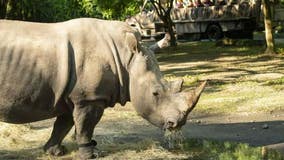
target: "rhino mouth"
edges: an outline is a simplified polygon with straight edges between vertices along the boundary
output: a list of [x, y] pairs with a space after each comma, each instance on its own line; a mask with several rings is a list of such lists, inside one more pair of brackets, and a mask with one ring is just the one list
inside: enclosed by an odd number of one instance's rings
[[179, 130], [182, 128], [178, 125], [178, 121], [177, 120], [172, 118], [168, 118], [165, 122], [163, 128], [164, 131], [168, 131], [166, 130], [171, 131]]
[[175, 132], [181, 130], [181, 127], [163, 127], [163, 131], [165, 132], [169, 132], [167, 131], [171, 132]]

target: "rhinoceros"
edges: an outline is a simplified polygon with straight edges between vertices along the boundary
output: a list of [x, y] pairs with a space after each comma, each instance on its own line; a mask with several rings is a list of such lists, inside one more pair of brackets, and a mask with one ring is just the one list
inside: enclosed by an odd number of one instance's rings
[[105, 108], [113, 107], [117, 102], [124, 106], [126, 102], [131, 101], [138, 114], [154, 125], [164, 129], [176, 129], [185, 124], [188, 114], [195, 106], [205, 86], [205, 81], [194, 90], [189, 92], [181, 92], [182, 80], [170, 82], [164, 79], [152, 50], [140, 44], [139, 34], [124, 22], [114, 21], [108, 21], [90, 18], [81, 18], [58, 23], [39, 23], [5, 20], [0, 20], [0, 120], [4, 122], [19, 124], [33, 122], [56, 117], [51, 136], [44, 146], [45, 151], [53, 155], [61, 155], [65, 153], [65, 149], [61, 143], [74, 124], [76, 132], [76, 140], [79, 147], [78, 155], [84, 160], [96, 156], [93, 152], [96, 142], [92, 140], [93, 131], [103, 114]]

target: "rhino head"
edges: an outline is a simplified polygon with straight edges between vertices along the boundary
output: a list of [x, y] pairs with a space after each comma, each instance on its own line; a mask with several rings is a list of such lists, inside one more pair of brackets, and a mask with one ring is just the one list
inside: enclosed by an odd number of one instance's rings
[[194, 90], [189, 92], [181, 92], [183, 81], [179, 80], [171, 82], [166, 81], [163, 77], [160, 71], [157, 61], [153, 52], [149, 48], [138, 45], [137, 47], [133, 47], [136, 53], [134, 55], [129, 69], [130, 71], [129, 80], [130, 100], [138, 113], [140, 115], [154, 125], [162, 129], [174, 130], [182, 127], [186, 122], [188, 114], [193, 110], [197, 103], [201, 94], [205, 87], [206, 82], [204, 82]]

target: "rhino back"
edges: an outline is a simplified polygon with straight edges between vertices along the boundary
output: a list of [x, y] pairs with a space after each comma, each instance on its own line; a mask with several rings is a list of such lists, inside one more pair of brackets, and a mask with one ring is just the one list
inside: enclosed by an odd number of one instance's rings
[[8, 21], [4, 20], [0, 22], [0, 93], [0, 120], [16, 123], [20, 123], [49, 118], [55, 114], [54, 106], [61, 97], [68, 80], [69, 69], [68, 66], [68, 42], [63, 32], [57, 29], [56, 25], [47, 24], [31, 23], [16, 21]]

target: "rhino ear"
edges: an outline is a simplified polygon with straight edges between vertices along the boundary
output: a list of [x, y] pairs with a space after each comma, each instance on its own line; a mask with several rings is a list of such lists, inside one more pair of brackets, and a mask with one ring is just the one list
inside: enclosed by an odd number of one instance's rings
[[176, 93], [181, 92], [183, 83], [183, 79], [179, 79], [174, 81], [169, 82], [170, 86], [170, 89], [172, 93]]

